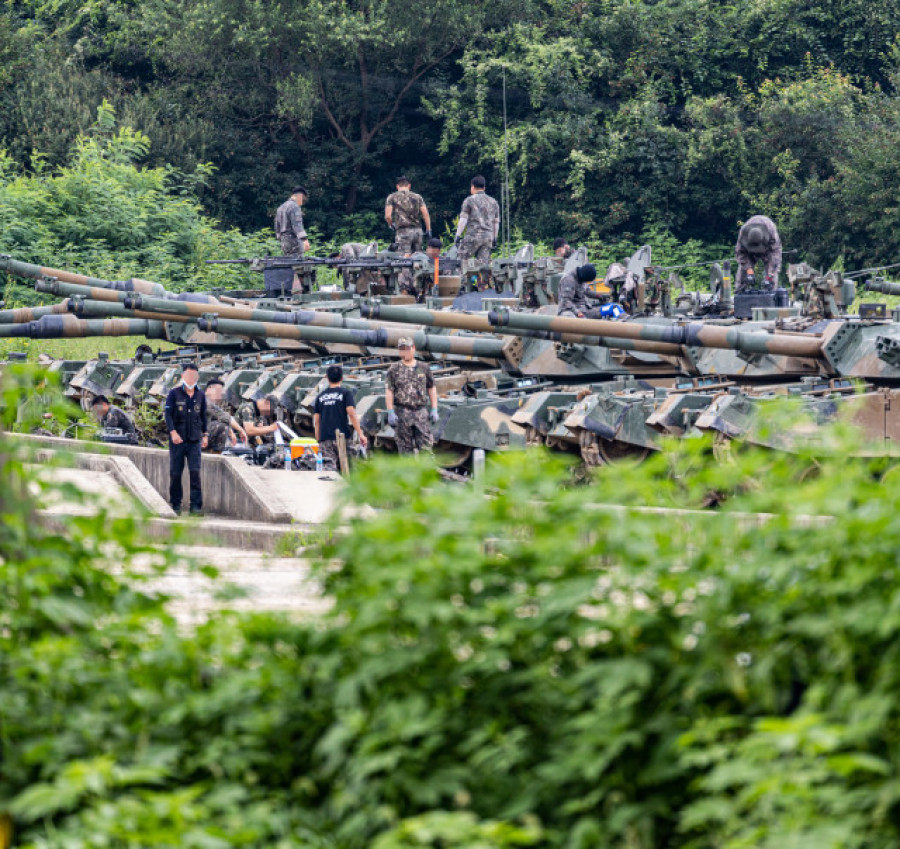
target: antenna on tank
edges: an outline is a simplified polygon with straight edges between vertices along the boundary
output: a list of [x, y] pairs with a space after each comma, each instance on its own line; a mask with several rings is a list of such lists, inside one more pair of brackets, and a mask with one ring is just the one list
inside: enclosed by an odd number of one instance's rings
[[510, 220], [510, 186], [509, 179], [508, 146], [507, 104], [506, 89], [506, 69], [504, 65], [502, 79], [503, 117], [504, 135], [503, 141], [504, 171], [504, 177], [501, 190], [501, 203], [502, 231], [506, 257], [510, 255], [510, 235], [511, 231]]

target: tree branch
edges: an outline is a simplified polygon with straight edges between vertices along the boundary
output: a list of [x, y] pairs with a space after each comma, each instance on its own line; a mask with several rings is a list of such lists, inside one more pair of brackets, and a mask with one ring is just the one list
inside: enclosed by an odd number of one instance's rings
[[316, 79], [321, 104], [328, 120], [335, 131], [339, 140], [353, 153], [356, 149], [352, 142], [349, 140], [329, 107], [325, 93], [321, 77], [317, 72]]
[[455, 51], [455, 47], [449, 49], [423, 66], [413, 74], [400, 91], [397, 96], [390, 111], [386, 116], [376, 123], [371, 132], [371, 138], [373, 138], [391, 122], [395, 117], [401, 103], [413, 85], [423, 76]]

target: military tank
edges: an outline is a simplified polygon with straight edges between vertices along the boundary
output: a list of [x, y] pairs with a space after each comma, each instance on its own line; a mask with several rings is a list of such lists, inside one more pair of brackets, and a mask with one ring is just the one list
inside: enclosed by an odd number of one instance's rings
[[[37, 279], [39, 291], [67, 298], [59, 304], [0, 314], [0, 336], [40, 338], [91, 335], [144, 335], [151, 339], [214, 339], [231, 359], [208, 363], [209, 347], [184, 348], [172, 358], [194, 357], [208, 376], [220, 376], [226, 381], [226, 398], [234, 407], [249, 397], [273, 396], [277, 415], [302, 432], [311, 427], [310, 405], [328, 362], [343, 361], [348, 382], [358, 390], [366, 428], [377, 444], [390, 448], [393, 438], [384, 418], [382, 372], [400, 336], [410, 335], [435, 369], [503, 369], [476, 390], [470, 377], [457, 372], [446, 376], [458, 385], [441, 393], [441, 422], [434, 432], [443, 448], [465, 462], [475, 446], [492, 450], [537, 443], [581, 454], [589, 464], [645, 455], [656, 448], [661, 434], [686, 434], [716, 430], [709, 422], [733, 420], [710, 411], [713, 398], [738, 397], [749, 401], [716, 401], [736, 414], [744, 405], [763, 410], [768, 396], [745, 384], [859, 377], [878, 385], [866, 393], [874, 411], [880, 389], [900, 377], [900, 335], [886, 314], [872, 319], [838, 317], [848, 297], [846, 280], [817, 276], [805, 268], [794, 278], [802, 284], [806, 304], [814, 301], [822, 315], [798, 315], [794, 308], [756, 306], [753, 321], [724, 317], [731, 295], [725, 282], [706, 299], [688, 298], [656, 287], [646, 266], [642, 281], [635, 268], [630, 271], [644, 288], [634, 316], [618, 321], [557, 317], [551, 304], [529, 313], [509, 309], [503, 298], [478, 297], [479, 311], [428, 309], [381, 298], [360, 304], [359, 318], [340, 303], [313, 309], [301, 304], [173, 295], [149, 280], [105, 281], [5, 259], [7, 270]], [[127, 404], [159, 403], [177, 376], [177, 370], [145, 353], [129, 362], [70, 364], [69, 384], [83, 405], [99, 389]], [[522, 259], [521, 268], [507, 269], [509, 288], [525, 290], [529, 259]], [[272, 358], [265, 363], [240, 360], [248, 350]], [[732, 439], [747, 432], [730, 425], [722, 439]], [[690, 317], [704, 310], [715, 318], [697, 322]], [[795, 395], [814, 397], [809, 386]]]

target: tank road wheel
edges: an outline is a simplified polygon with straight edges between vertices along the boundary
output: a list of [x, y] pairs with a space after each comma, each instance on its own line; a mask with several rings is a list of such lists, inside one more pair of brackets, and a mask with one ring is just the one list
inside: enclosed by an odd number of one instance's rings
[[546, 441], [544, 435], [536, 428], [530, 425], [526, 427], [526, 446], [529, 447], [544, 445]]
[[381, 437], [373, 434], [369, 434], [370, 443], [373, 447], [387, 452], [396, 453], [396, 443], [394, 439]]
[[649, 448], [635, 445], [617, 440], [608, 440], [598, 439], [598, 451], [604, 462], [608, 464], [614, 463], [621, 460], [631, 460], [637, 462], [641, 462], [646, 459], [650, 452]]
[[821, 464], [815, 459], [811, 459], [808, 465], [801, 468], [796, 476], [797, 483], [805, 483], [815, 480], [819, 475], [821, 471]]
[[448, 470], [453, 470], [460, 469], [467, 466], [471, 458], [473, 451], [473, 447], [445, 441], [441, 441], [434, 445], [433, 449], [438, 461], [438, 465], [442, 468]]
[[589, 431], [584, 430], [579, 433], [579, 445], [582, 458], [586, 466], [591, 467], [596, 467], [603, 464], [603, 460], [598, 447], [599, 438], [594, 434]]

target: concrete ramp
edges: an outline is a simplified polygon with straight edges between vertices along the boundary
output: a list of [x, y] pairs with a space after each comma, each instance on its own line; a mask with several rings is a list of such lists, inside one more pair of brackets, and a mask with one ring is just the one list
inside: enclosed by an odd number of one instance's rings
[[[274, 524], [320, 524], [326, 519], [335, 504], [337, 492], [342, 485], [341, 477], [335, 473], [296, 472], [250, 466], [240, 458], [204, 454], [202, 462], [204, 512], [218, 517]], [[154, 515], [164, 518], [175, 518], [168, 505], [169, 457], [167, 449], [105, 444], [45, 436], [19, 435], [20, 438], [53, 455], [60, 465], [92, 472], [111, 473], [122, 488], [128, 491]], [[185, 469], [183, 484], [186, 502], [189, 489], [188, 476]]]
[[125, 515], [134, 513], [135, 503], [140, 504], [149, 515], [172, 520], [176, 516], [168, 504], [128, 458], [101, 454], [77, 453], [63, 455], [66, 463], [57, 464], [49, 462], [58, 458], [57, 451], [42, 450], [37, 453], [37, 460], [47, 462], [36, 467], [39, 476], [49, 483], [68, 485], [90, 496], [88, 500], [79, 498], [73, 493], [67, 493], [67, 487], [53, 487], [41, 501], [41, 510], [50, 515], [83, 515], [94, 512], [98, 505], [113, 515]]

